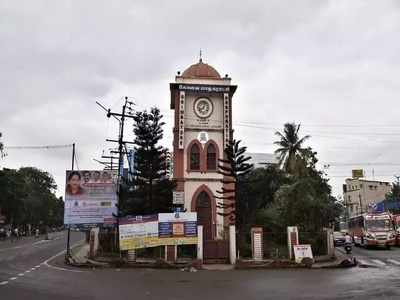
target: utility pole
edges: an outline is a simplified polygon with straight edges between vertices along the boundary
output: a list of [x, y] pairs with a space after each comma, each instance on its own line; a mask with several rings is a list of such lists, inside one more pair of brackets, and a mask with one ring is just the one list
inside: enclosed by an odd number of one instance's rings
[[[67, 243], [66, 259], [68, 259], [70, 256], [70, 224], [68, 224], [68, 228]], [[72, 156], [71, 171], [75, 170], [74, 169], [75, 155], [75, 143], [73, 143], [72, 146]]]
[[116, 240], [119, 245], [119, 227], [120, 209], [119, 209], [121, 202], [120, 188], [121, 184], [121, 179], [123, 175], [123, 168], [124, 154], [126, 154], [126, 151], [124, 151], [124, 145], [129, 144], [133, 144], [132, 142], [128, 142], [123, 140], [124, 136], [124, 127], [126, 118], [133, 118], [133, 110], [132, 105], [136, 105], [132, 102], [128, 101], [128, 97], [124, 97], [125, 101], [122, 107], [122, 113], [117, 113], [113, 112], [109, 109], [107, 109], [97, 101], [96, 102], [99, 106], [107, 112], [107, 116], [108, 118], [112, 117], [119, 121], [119, 133], [118, 140], [105, 139], [106, 141], [113, 142], [118, 142], [118, 151], [112, 151], [112, 153], [118, 153], [118, 157], [112, 156], [102, 156], [102, 158], [111, 158], [111, 170], [112, 168], [112, 162], [114, 158], [118, 158], [117, 196], [118, 201], [117, 220], [117, 236]]

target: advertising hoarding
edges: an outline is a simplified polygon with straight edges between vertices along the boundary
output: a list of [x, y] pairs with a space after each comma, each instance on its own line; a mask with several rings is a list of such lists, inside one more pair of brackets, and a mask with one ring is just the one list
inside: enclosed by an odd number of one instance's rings
[[88, 170], [82, 171], [66, 171], [66, 183], [64, 208], [64, 224], [71, 225], [111, 225], [115, 223], [115, 219], [112, 215], [117, 213], [117, 199], [115, 179], [115, 174], [110, 171]]
[[123, 218], [120, 219], [119, 231], [120, 243], [120, 250], [126, 250], [153, 247], [164, 245], [172, 245], [197, 244], [197, 213], [193, 212], [187, 213], [162, 213], [155, 215], [138, 216]]

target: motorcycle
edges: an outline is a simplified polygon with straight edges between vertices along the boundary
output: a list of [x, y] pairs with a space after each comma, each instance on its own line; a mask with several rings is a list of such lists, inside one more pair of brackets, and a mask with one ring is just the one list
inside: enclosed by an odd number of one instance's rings
[[348, 244], [345, 244], [344, 248], [347, 254], [351, 254], [352, 250], [352, 245], [350, 243], [346, 243]]

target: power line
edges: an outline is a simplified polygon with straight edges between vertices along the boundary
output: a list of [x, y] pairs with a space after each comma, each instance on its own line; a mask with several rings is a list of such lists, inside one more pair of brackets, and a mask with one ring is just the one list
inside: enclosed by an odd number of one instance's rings
[[353, 162], [347, 163], [329, 162], [324, 162], [324, 164], [335, 167], [336, 166], [352, 166], [356, 165], [363, 166], [400, 166], [400, 163], [379, 162]]
[[6, 146], [3, 148], [8, 149], [53, 149], [64, 148], [68, 148], [73, 147], [73, 144], [66, 144], [64, 145], [52, 145], [34, 146]]

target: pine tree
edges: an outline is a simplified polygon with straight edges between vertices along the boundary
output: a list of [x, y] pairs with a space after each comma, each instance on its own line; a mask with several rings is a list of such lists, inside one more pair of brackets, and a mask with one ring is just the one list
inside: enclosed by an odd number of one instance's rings
[[155, 107], [148, 112], [144, 111], [136, 112], [134, 117], [135, 153], [134, 190], [128, 198], [125, 204], [125, 211], [130, 214], [147, 214], [171, 211], [172, 203], [172, 191], [175, 184], [166, 177], [166, 167], [167, 149], [158, 144], [163, 137], [163, 131], [162, 126], [166, 124], [162, 120], [162, 116], [159, 109]]
[[224, 185], [221, 190], [216, 192], [221, 196], [216, 196], [216, 198], [222, 200], [217, 203], [217, 207], [225, 210], [219, 214], [229, 219], [230, 224], [235, 224], [237, 220], [236, 218], [237, 210], [237, 197], [238, 181], [251, 171], [253, 169], [253, 165], [247, 162], [252, 158], [244, 155], [248, 147], [240, 146], [240, 140], [231, 140], [224, 151], [225, 155], [225, 159], [219, 159], [219, 171], [217, 171], [225, 177], [221, 180]]

